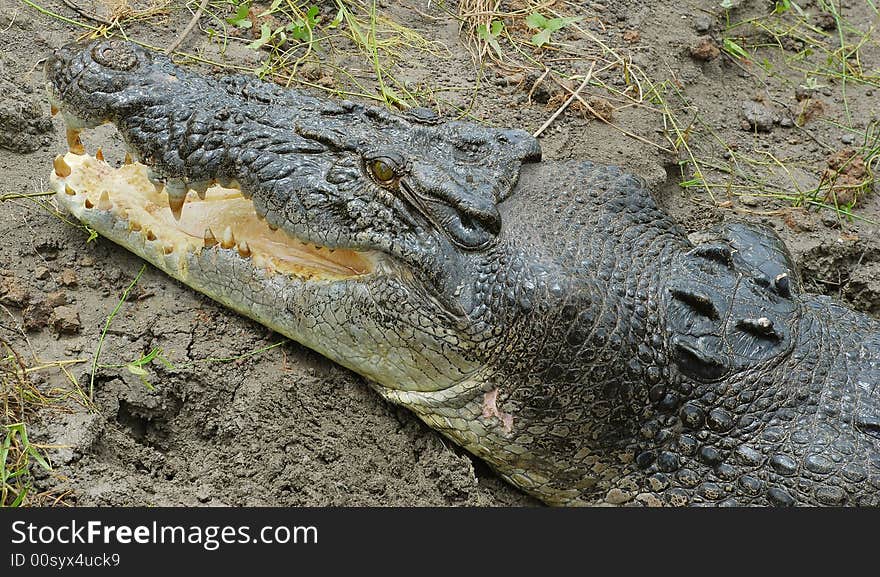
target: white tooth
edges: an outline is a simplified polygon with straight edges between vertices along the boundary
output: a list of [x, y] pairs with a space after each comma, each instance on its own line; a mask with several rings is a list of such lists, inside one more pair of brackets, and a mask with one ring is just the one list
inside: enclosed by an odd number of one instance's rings
[[238, 245], [238, 251], [241, 257], [246, 258], [251, 255], [251, 251], [247, 242], [243, 240]]
[[82, 155], [86, 152], [80, 139], [79, 130], [68, 127], [66, 131], [66, 135], [69, 151], [78, 155]]
[[169, 179], [165, 184], [165, 190], [168, 195], [169, 206], [173, 215], [176, 220], [180, 220], [182, 209], [186, 199], [187, 194], [187, 190], [183, 181], [178, 179]]
[[213, 232], [210, 228], [206, 228], [203, 236], [204, 240], [204, 247], [209, 248], [215, 246], [218, 242]]
[[71, 174], [72, 170], [70, 166], [65, 161], [63, 156], [57, 156], [53, 162], [55, 173], [58, 177], [65, 178]]
[[206, 192], [209, 187], [211, 183], [209, 181], [199, 180], [194, 181], [187, 181], [187, 187], [195, 192], [201, 200], [204, 200], [206, 196]]
[[113, 208], [113, 204], [110, 200], [108, 192], [105, 189], [101, 194], [97, 205], [98, 209], [104, 211], [109, 211]]
[[146, 174], [149, 181], [155, 186], [156, 192], [160, 192], [165, 184], [164, 179], [151, 169], [147, 168]]
[[224, 231], [222, 235], [220, 244], [222, 248], [227, 249], [231, 248], [235, 245], [235, 241], [231, 227], [227, 226]]

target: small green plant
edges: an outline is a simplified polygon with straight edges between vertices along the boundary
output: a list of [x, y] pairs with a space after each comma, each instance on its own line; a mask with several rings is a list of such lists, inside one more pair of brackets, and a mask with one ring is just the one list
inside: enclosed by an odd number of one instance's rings
[[[155, 361], [159, 362], [167, 368], [172, 370], [175, 368], [171, 362], [163, 356], [161, 347], [154, 347], [150, 352], [133, 361], [123, 365], [130, 373], [137, 376], [148, 390], [154, 391], [155, 389], [147, 378], [149, 373], [144, 367]], [[118, 367], [115, 365], [98, 365], [101, 367]]]
[[569, 25], [580, 21], [584, 18], [580, 16], [566, 17], [560, 17], [549, 19], [536, 11], [525, 18], [525, 22], [530, 28], [540, 30], [531, 37], [531, 41], [535, 46], [540, 47], [551, 42], [551, 34]]
[[[315, 29], [321, 19], [317, 5], [311, 5], [302, 17], [296, 17], [284, 25], [277, 26], [273, 29], [266, 23], [260, 24], [260, 37], [249, 45], [249, 48], [256, 50], [267, 44], [277, 47], [281, 47], [287, 43], [289, 39], [305, 42], [311, 41]], [[279, 10], [281, 0], [275, 0], [269, 8], [256, 17], [261, 18], [271, 15]]]
[[495, 52], [499, 60], [503, 60], [503, 54], [500, 46], [498, 42], [498, 38], [504, 29], [504, 23], [500, 20], [493, 20], [488, 27], [484, 24], [479, 25], [477, 28], [477, 37], [487, 43]]
[[807, 90], [815, 90], [824, 88], [828, 85], [821, 84], [817, 81], [816, 77], [812, 76], [806, 76], [804, 83], [800, 86]]
[[98, 361], [108, 329], [113, 319], [119, 311], [134, 287], [146, 269], [146, 265], [143, 265], [133, 280], [123, 292], [122, 296], [108, 317], [99, 338], [93, 358], [92, 363], [88, 397], [90, 401], [94, 400], [94, 388], [95, 378], [98, 367]]
[[226, 19], [226, 22], [234, 26], [245, 29], [250, 29], [253, 25], [249, 17], [250, 7], [250, 1], [246, 1], [238, 4], [234, 4], [236, 11], [234, 15]]
[[728, 38], [722, 38], [722, 50], [737, 59], [748, 62], [750, 60], [750, 56], [748, 52], [732, 39]]
[[5, 434], [0, 451], [0, 507], [19, 507], [25, 504], [26, 497], [31, 488], [31, 459], [46, 471], [52, 471], [51, 467], [39, 450], [29, 441], [25, 424], [20, 422], [5, 425]]

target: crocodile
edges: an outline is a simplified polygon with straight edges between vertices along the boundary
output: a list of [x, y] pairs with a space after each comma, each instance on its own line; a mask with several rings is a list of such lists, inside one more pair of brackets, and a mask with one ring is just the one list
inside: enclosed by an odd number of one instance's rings
[[[542, 160], [539, 143], [528, 133], [442, 118], [423, 108], [399, 113], [351, 102], [324, 99], [248, 77], [203, 75], [176, 65], [164, 56], [116, 39], [59, 48], [45, 65], [51, 104], [67, 123], [69, 152], [56, 158], [51, 177], [59, 204], [84, 223], [192, 288], [359, 373], [386, 400], [409, 408], [431, 427], [486, 462], [510, 483], [552, 505], [611, 504], [754, 506], [880, 505], [880, 322], [831, 299], [805, 292], [789, 251], [771, 228], [734, 221], [702, 232], [695, 242], [659, 207], [644, 181], [620, 168], [584, 160]], [[116, 166], [84, 152], [79, 131], [109, 122], [115, 125], [133, 156]]]

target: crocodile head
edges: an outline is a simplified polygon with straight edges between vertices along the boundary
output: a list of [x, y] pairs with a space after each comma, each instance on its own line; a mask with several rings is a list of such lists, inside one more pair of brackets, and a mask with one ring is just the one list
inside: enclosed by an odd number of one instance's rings
[[[492, 248], [502, 225], [496, 206], [514, 187], [522, 163], [540, 159], [538, 142], [524, 131], [487, 128], [464, 122], [444, 121], [422, 108], [402, 115], [349, 102], [328, 102], [244, 77], [206, 78], [178, 68], [166, 58], [123, 41], [100, 41], [87, 45], [70, 45], [57, 51], [46, 65], [51, 103], [66, 121], [71, 152], [56, 160], [53, 179], [61, 204], [104, 236], [132, 250], [181, 281], [378, 382], [397, 390], [444, 390], [478, 369], [470, 326], [472, 261]], [[136, 162], [116, 167], [84, 153], [78, 131], [109, 122], [115, 124]]]

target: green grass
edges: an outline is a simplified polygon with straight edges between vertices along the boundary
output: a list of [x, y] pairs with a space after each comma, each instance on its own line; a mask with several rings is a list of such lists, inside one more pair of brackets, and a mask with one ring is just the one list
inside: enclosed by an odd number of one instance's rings
[[[123, 292], [119, 300], [107, 318], [98, 340], [93, 357], [92, 361], [88, 395], [90, 401], [94, 401], [94, 388], [95, 378], [98, 368], [98, 362], [107, 332], [113, 320], [130, 294], [132, 290], [146, 269], [145, 263], [131, 282]], [[130, 371], [136, 374], [140, 374], [135, 371], [143, 371], [143, 362], [134, 361], [129, 365], [137, 369]], [[148, 387], [152, 388], [146, 380], [144, 380]], [[151, 361], [158, 355], [155, 355], [149, 360]], [[143, 374], [139, 375], [143, 378]]]
[[28, 423], [37, 411], [57, 406], [66, 396], [55, 390], [44, 392], [34, 386], [28, 377], [28, 373], [59, 365], [52, 363], [29, 369], [24, 360], [5, 339], [0, 338], [0, 401], [2, 408], [0, 415], [0, 507], [18, 507], [44, 503], [50, 495], [34, 493], [33, 468], [38, 467], [48, 472], [53, 471], [44, 452], [47, 447], [31, 442], [28, 435]]

